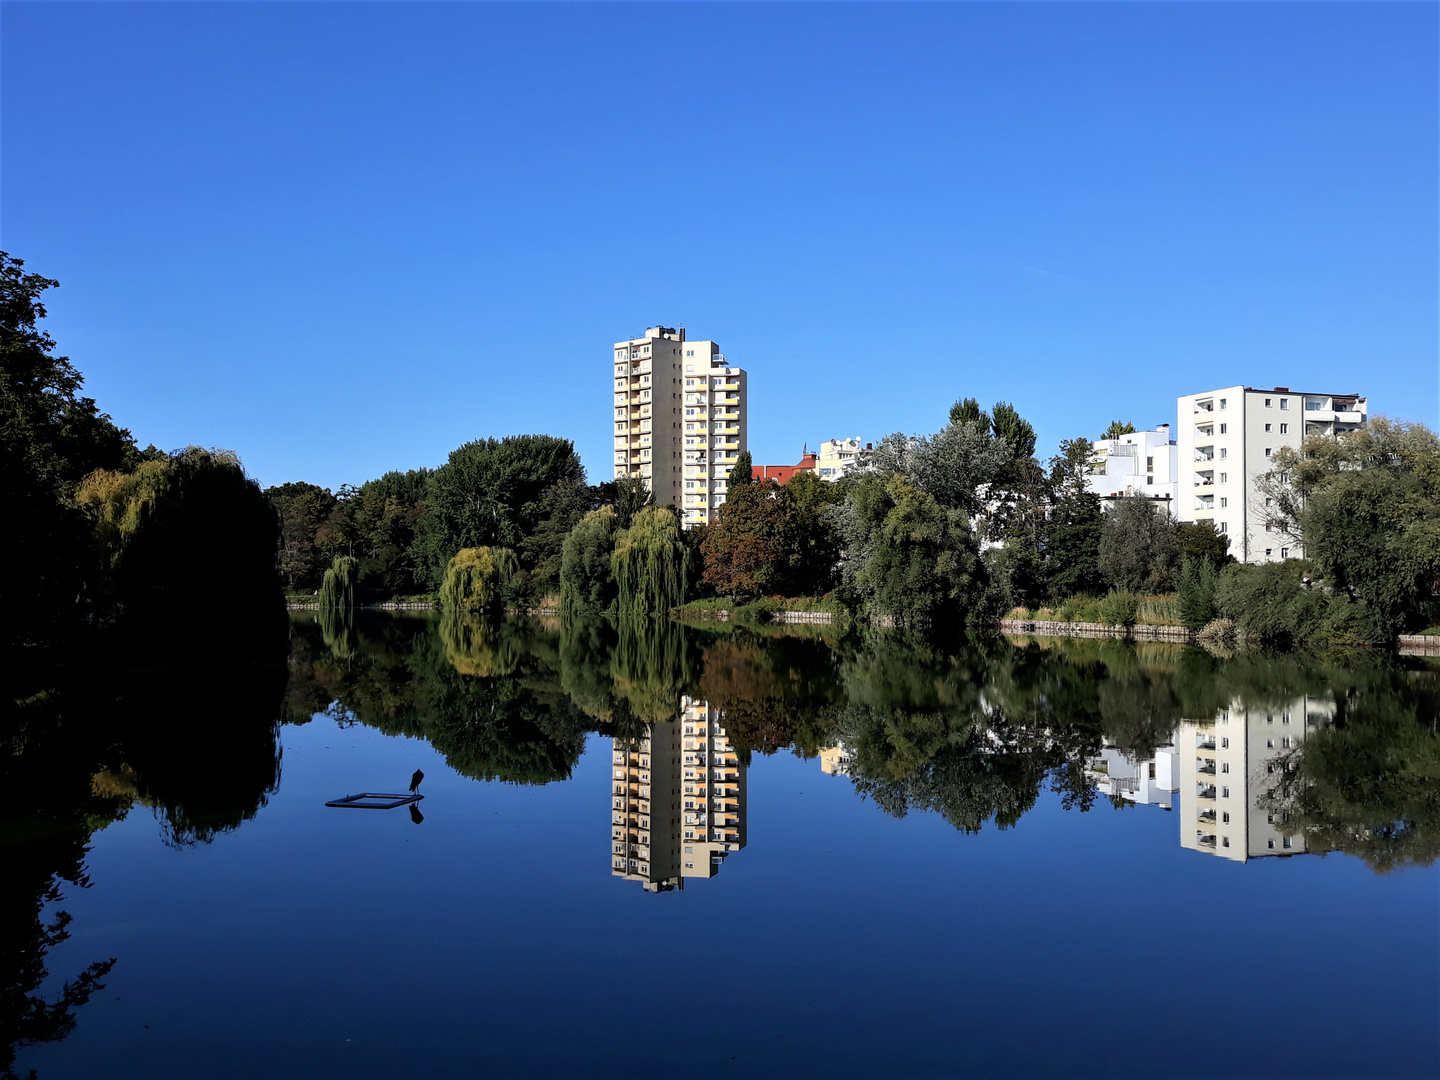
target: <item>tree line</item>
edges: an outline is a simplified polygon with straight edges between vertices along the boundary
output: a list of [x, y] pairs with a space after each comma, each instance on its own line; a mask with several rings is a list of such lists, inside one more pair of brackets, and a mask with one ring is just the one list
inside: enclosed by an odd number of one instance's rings
[[[0, 631], [6, 656], [6, 687], [19, 697], [43, 685], [52, 666], [101, 655], [136, 663], [169, 651], [169, 641], [185, 642], [193, 658], [218, 663], [260, 659], [281, 663], [285, 647], [285, 611], [273, 566], [277, 532], [272, 509], [232, 452], [190, 446], [173, 452], [138, 447], [132, 435], [83, 394], [83, 377], [40, 325], [46, 314], [43, 297], [57, 282], [25, 270], [23, 261], [0, 251], [0, 499], [6, 507], [0, 554], [11, 571], [0, 577]], [[199, 611], [226, 611], [227, 619], [208, 621], [205, 634], [183, 633], [176, 619]]]

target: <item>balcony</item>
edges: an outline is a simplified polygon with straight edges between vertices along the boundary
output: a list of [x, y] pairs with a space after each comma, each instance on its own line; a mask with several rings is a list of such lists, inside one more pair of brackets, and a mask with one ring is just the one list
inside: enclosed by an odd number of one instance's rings
[[1203, 764], [1197, 761], [1197, 766], [1196, 771], [1197, 775], [1210, 776], [1216, 775], [1217, 770], [1213, 760]]
[[1198, 414], [1205, 413], [1213, 413], [1214, 409], [1213, 401], [1196, 401], [1194, 408], [1194, 413]]
[[1196, 735], [1196, 748], [1206, 750], [1216, 750], [1216, 738], [1212, 735]]
[[1215, 455], [1212, 447], [1197, 447], [1195, 451], [1194, 461], [1210, 461], [1214, 460]]
[[1197, 799], [1215, 801], [1217, 790], [1214, 784], [1197, 783]]

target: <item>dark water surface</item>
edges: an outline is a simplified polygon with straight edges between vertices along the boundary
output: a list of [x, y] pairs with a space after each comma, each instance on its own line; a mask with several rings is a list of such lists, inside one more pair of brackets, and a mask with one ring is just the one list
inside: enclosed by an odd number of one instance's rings
[[[1218, 658], [1194, 649], [1085, 641], [943, 649], [898, 635], [789, 637], [628, 624], [473, 623], [362, 614], [358, 623], [295, 616], [289, 674], [152, 672], [123, 689], [58, 699], [50, 724], [21, 720], [5, 745], [0, 980], [10, 1067], [44, 1077], [895, 1076], [1408, 1077], [1440, 1074], [1440, 739], [1435, 730], [1440, 667], [1380, 657]], [[326, 808], [325, 801], [358, 791], [404, 791], [415, 768], [425, 772], [418, 812]]]

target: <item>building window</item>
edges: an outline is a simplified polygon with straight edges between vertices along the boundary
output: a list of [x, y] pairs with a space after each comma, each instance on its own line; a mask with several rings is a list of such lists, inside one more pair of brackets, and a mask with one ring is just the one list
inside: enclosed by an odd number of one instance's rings
[[1228, 497], [1222, 496], [1219, 501], [1221, 508], [1228, 508]]
[[1287, 837], [1282, 840], [1282, 847], [1288, 849], [1292, 847], [1292, 842], [1291, 838]]
[[1274, 742], [1273, 738], [1271, 739], [1267, 739], [1266, 744], [1267, 749], [1274, 749]]
[[1273, 549], [1269, 548], [1265, 548], [1265, 555], [1267, 558], [1272, 557]]
[[1222, 422], [1220, 425], [1220, 434], [1223, 435], [1227, 433], [1227, 424]]
[[1219, 474], [1219, 483], [1224, 484], [1228, 482], [1228, 473], [1223, 472]]
[[688, 357], [693, 357], [695, 353], [694, 349], [687, 349], [685, 355]]
[[1228, 452], [1227, 448], [1221, 448], [1219, 452], [1219, 456], [1221, 460], [1226, 460], [1228, 456]]
[[1147, 475], [1145, 482], [1148, 485], [1154, 485], [1154, 479], [1153, 475]]
[[1221, 792], [1221, 798], [1228, 798], [1230, 794], [1228, 787], [1222, 787]]
[[1229, 762], [1221, 762], [1221, 770], [1222, 774], [1228, 774], [1229, 770]]
[[1222, 823], [1230, 823], [1230, 816], [1229, 812], [1222, 812]]
[[1219, 402], [1219, 408], [1224, 411], [1227, 407], [1227, 399], [1221, 398]]
[[1281, 398], [1280, 401], [1280, 408], [1283, 410], [1288, 410], [1288, 398]]
[[1267, 447], [1264, 450], [1264, 456], [1270, 459], [1272, 452], [1271, 448]]
[[1218, 531], [1222, 534], [1228, 533], [1228, 523], [1224, 522], [1220, 522], [1218, 526]]
[[1151, 457], [1147, 457], [1147, 471], [1153, 471], [1154, 467], [1154, 460], [1153, 456]]
[[1228, 737], [1222, 737], [1221, 742], [1221, 748], [1229, 748], [1229, 742]]
[[1282, 748], [1290, 748], [1292, 744], [1290, 736], [1283, 736], [1282, 739]]
[[1289, 551], [1288, 547], [1282, 547], [1280, 550], [1282, 559], [1289, 559]]
[[1230, 845], [1230, 841], [1228, 836], [1226, 837], [1222, 837], [1222, 847], [1228, 848]]
[[1273, 839], [1267, 841], [1267, 849], [1274, 849], [1275, 843]]
[[1269, 422], [1264, 425], [1264, 431], [1269, 434], [1272, 430], [1272, 426]]
[[1280, 423], [1280, 434], [1288, 434], [1288, 423]]
[[1264, 398], [1264, 407], [1268, 408], [1272, 407], [1272, 398]]

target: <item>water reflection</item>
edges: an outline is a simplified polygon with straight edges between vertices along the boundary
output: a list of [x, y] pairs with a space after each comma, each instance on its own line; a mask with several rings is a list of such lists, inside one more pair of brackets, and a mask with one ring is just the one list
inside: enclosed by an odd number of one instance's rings
[[715, 877], [727, 855], [744, 848], [747, 838], [747, 768], [724, 726], [725, 715], [705, 700], [681, 696], [679, 720], [649, 724], [640, 737], [618, 736], [612, 739], [612, 874], [641, 883], [646, 891], [661, 892], [684, 888], [685, 879]]
[[15, 1046], [63, 1037], [117, 960], [104, 950], [68, 961], [62, 987], [43, 994], [49, 954], [68, 934], [63, 899], [87, 885], [86, 858], [94, 834], [135, 811], [154, 815], [161, 842], [182, 850], [212, 843], [258, 815], [282, 780], [279, 726], [324, 717], [427, 740], [459, 774], [477, 781], [538, 785], [570, 779], [592, 735], [609, 741], [610, 873], [652, 892], [679, 891], [689, 879], [714, 877], [748, 842], [748, 775], [758, 756], [794, 753], [886, 814], [936, 813], [961, 833], [1010, 828], [1047, 796], [1069, 811], [1105, 813], [1137, 806], [1174, 810], [1177, 847], [1231, 860], [1343, 851], [1382, 873], [1434, 862], [1440, 851], [1440, 665], [1379, 655], [1217, 658], [1197, 649], [1106, 641], [974, 643], [950, 648], [905, 634], [757, 634], [731, 628], [704, 631], [658, 620], [500, 621], [346, 612], [332, 618], [301, 613], [292, 623], [288, 673], [188, 667], [104, 674], [10, 710], [0, 731], [0, 782], [9, 796], [0, 817], [0, 1072], [13, 1066]]
[[283, 669], [156, 669], [144, 672], [93, 670], [81, 684], [58, 688], [7, 712], [0, 733], [0, 784], [7, 796], [0, 814], [0, 1048], [0, 1076], [10, 1075], [17, 1047], [64, 1038], [76, 1025], [76, 1010], [90, 999], [120, 960], [104, 956], [68, 969], [58, 990], [41, 992], [49, 974], [47, 955], [69, 937], [71, 918], [62, 905], [77, 891], [90, 887], [86, 861], [94, 836], [140, 807], [155, 816], [161, 842], [182, 849], [205, 845], [254, 817], [278, 786], [282, 769], [278, 730], [285, 676]]
[[475, 779], [534, 784], [569, 778], [590, 731], [613, 740], [612, 871], [660, 890], [712, 872], [745, 841], [746, 772], [752, 756], [788, 752], [813, 759], [887, 814], [937, 813], [962, 833], [1015, 825], [1048, 790], [1069, 810], [1149, 805], [1176, 809], [1181, 847], [1233, 859], [1342, 850], [1359, 854], [1378, 869], [1433, 861], [1440, 849], [1436, 665], [1390, 657], [1216, 657], [1194, 648], [1112, 641], [1004, 642], [949, 648], [906, 634], [766, 636], [737, 630], [704, 631], [658, 620], [509, 621], [361, 616], [350, 646], [337, 650], [335, 633], [297, 619], [288, 700], [297, 723], [317, 712], [429, 740], [456, 770]]

